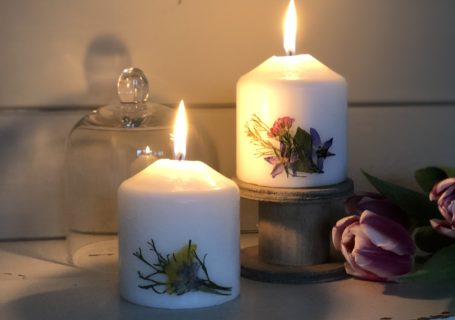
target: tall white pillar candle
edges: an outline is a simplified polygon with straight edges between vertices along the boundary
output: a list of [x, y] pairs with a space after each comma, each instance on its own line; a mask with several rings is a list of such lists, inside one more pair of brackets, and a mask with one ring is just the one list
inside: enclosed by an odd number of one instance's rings
[[285, 49], [289, 56], [273, 56], [240, 78], [237, 84], [237, 112], [236, 116], [237, 126], [237, 177], [246, 182], [259, 185], [274, 187], [314, 187], [339, 183], [346, 179], [347, 165], [346, 155], [347, 143], [347, 84], [343, 78], [309, 54], [292, 55], [294, 48], [285, 45]]
[[239, 190], [235, 183], [201, 162], [193, 161], [161, 159], [122, 183], [118, 191], [120, 282], [120, 291], [123, 298], [134, 303], [146, 306], [171, 309], [205, 307], [220, 304], [238, 297], [240, 291], [239, 226]]

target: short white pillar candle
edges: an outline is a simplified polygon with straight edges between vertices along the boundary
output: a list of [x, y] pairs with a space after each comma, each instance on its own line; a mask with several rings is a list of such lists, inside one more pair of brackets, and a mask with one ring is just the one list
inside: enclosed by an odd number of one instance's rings
[[192, 161], [160, 159], [121, 184], [118, 191], [120, 284], [120, 295], [128, 301], [145, 306], [172, 309], [205, 307], [220, 304], [238, 297], [240, 291], [239, 190], [235, 183], [200, 161]]

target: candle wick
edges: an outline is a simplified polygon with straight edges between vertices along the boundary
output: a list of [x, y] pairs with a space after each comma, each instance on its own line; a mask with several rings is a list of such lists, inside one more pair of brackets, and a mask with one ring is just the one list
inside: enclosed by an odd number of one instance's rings
[[296, 54], [291, 50], [290, 50], [286, 52], [286, 55], [289, 56], [293, 56]]
[[184, 158], [183, 153], [179, 152], [179, 154], [178, 152], [175, 158], [177, 159], [175, 160], [182, 161]]

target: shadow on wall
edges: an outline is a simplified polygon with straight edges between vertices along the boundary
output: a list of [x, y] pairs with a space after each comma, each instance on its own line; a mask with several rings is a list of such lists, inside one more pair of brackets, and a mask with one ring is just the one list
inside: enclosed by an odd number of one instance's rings
[[97, 106], [118, 103], [117, 90], [117, 80], [122, 70], [126, 67], [131, 66], [132, 62], [130, 53], [125, 43], [115, 35], [105, 34], [94, 38], [88, 45], [83, 63], [85, 81], [86, 83], [86, 91], [63, 96], [50, 105], [66, 105], [70, 104], [84, 106]]
[[110, 103], [117, 102], [117, 90], [116, 86], [118, 77], [122, 70], [126, 67], [131, 66], [131, 57], [127, 47], [120, 39], [112, 35], [100, 35], [93, 40], [87, 48], [84, 64], [85, 74], [87, 86], [87, 100], [96, 103]]

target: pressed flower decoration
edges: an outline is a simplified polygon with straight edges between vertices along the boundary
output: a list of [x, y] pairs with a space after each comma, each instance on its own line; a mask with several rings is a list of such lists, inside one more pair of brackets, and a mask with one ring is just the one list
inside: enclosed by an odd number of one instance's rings
[[150, 289], [158, 294], [181, 295], [195, 291], [200, 291], [213, 294], [222, 295], [231, 295], [231, 287], [220, 286], [210, 279], [206, 265], [206, 254], [201, 260], [197, 253], [197, 245], [193, 244], [191, 240], [177, 252], [163, 256], [157, 249], [153, 240], [148, 243], [157, 263], [150, 262], [144, 255], [140, 247], [133, 255], [143, 262], [150, 270], [147, 274], [138, 270], [138, 278], [144, 283], [137, 286], [142, 289]]
[[328, 157], [336, 155], [329, 151], [333, 143], [333, 137], [323, 143], [316, 129], [311, 128], [309, 133], [300, 127], [293, 129], [295, 119], [287, 116], [278, 118], [271, 127], [265, 124], [255, 113], [250, 120], [246, 124], [246, 134], [252, 144], [257, 147], [255, 155], [262, 158], [273, 166], [271, 173], [273, 178], [280, 174], [285, 173], [287, 177], [305, 177], [305, 173], [324, 173], [324, 160]]
[[[347, 273], [358, 278], [377, 281], [400, 282], [415, 280], [433, 280], [446, 281], [455, 278], [455, 177], [455, 168], [428, 167], [416, 171], [415, 176], [420, 187], [427, 195], [405, 188], [364, 173], [371, 184], [377, 189], [380, 193], [358, 193], [348, 199], [345, 204], [346, 212], [350, 215], [338, 221], [332, 230], [332, 238], [335, 248], [341, 251], [346, 260], [345, 267]], [[416, 259], [427, 261], [413, 273], [413, 264]], [[416, 256], [416, 248], [421, 254]]]

